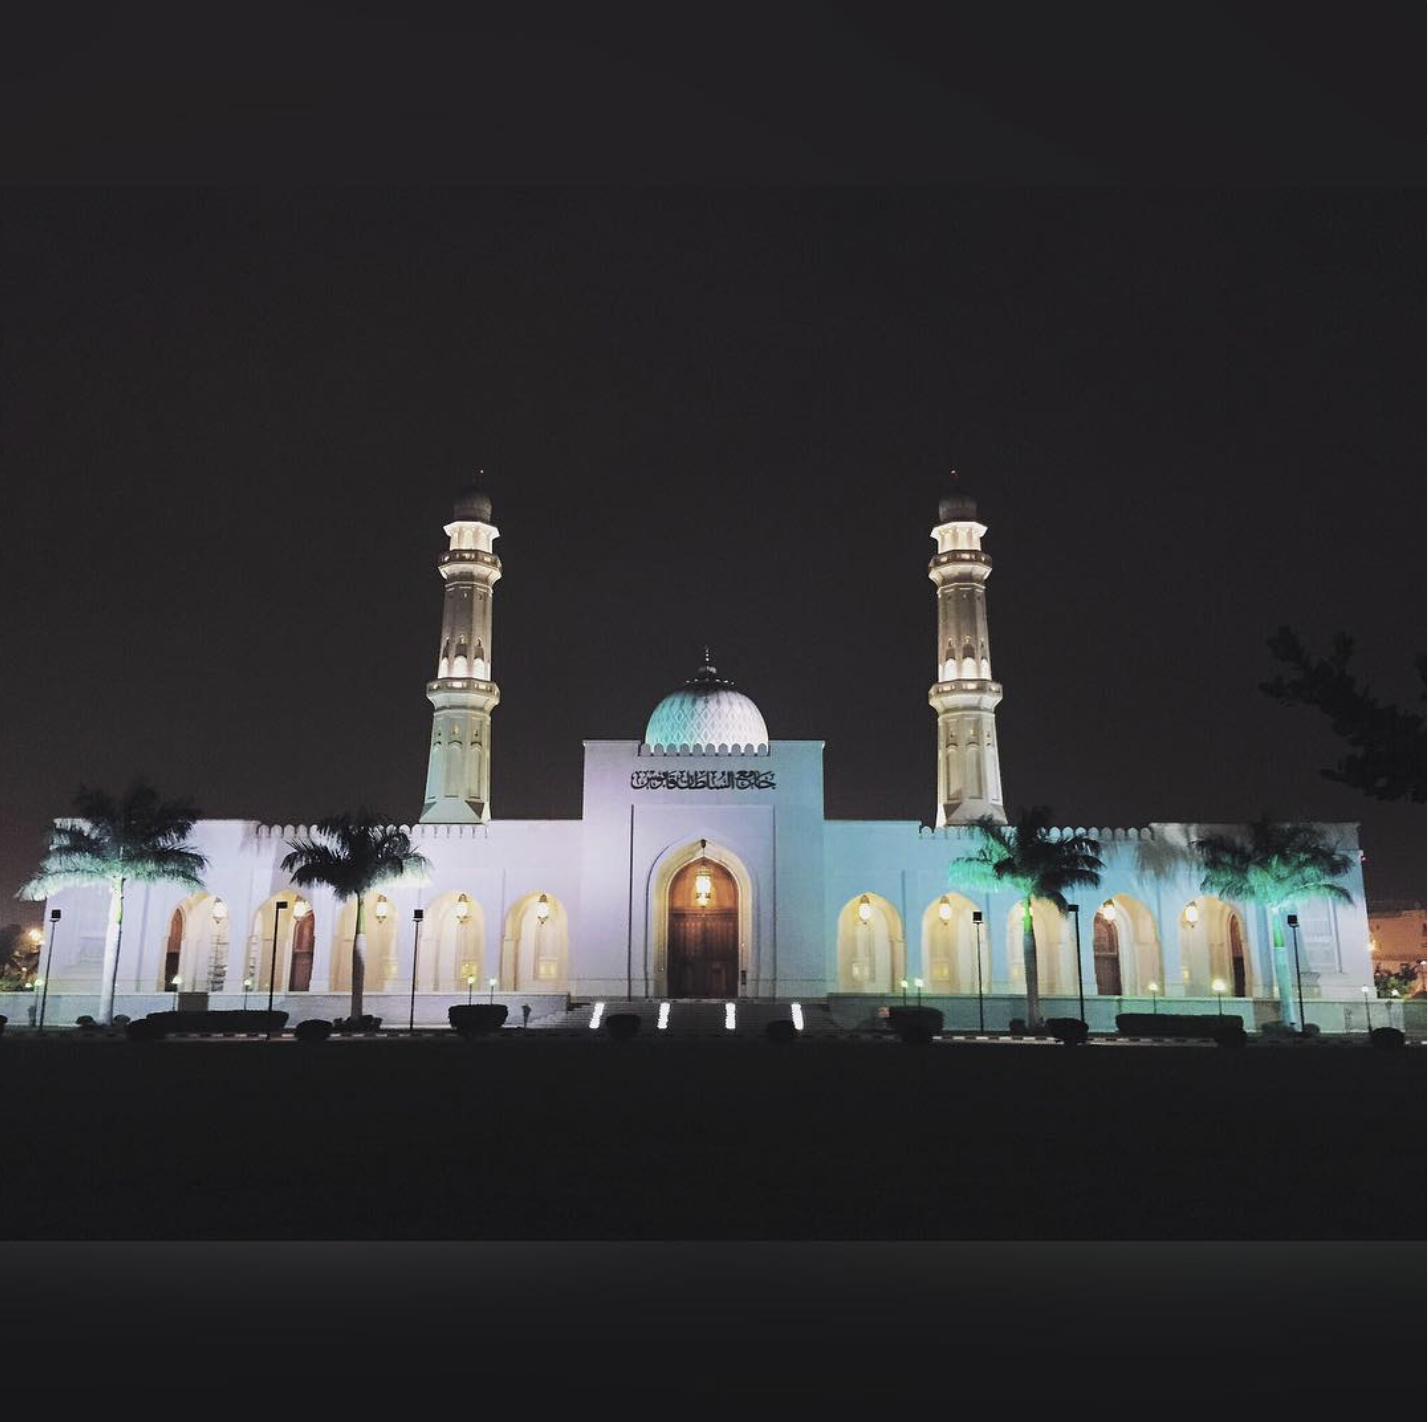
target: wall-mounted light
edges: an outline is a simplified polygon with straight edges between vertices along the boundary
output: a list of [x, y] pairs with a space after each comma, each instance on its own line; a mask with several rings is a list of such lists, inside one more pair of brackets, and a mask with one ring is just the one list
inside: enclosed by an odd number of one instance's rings
[[293, 918], [300, 920], [306, 917], [311, 911], [311, 906], [307, 901], [299, 899], [296, 902], [293, 909]]
[[1186, 905], [1183, 911], [1184, 922], [1192, 927], [1198, 923], [1200, 916], [1200, 912], [1197, 905], [1192, 901]]
[[1115, 910], [1114, 905], [1109, 899], [1100, 907], [1099, 912], [1100, 917], [1107, 923], [1113, 923], [1115, 918]]
[[373, 909], [374, 916], [379, 924], [384, 923], [390, 912], [390, 903], [384, 896], [379, 894]]
[[468, 897], [463, 893], [459, 895], [455, 907], [455, 915], [459, 923], [464, 924], [470, 915], [471, 907]]
[[711, 874], [706, 870], [702, 870], [696, 874], [694, 882], [695, 896], [696, 903], [701, 907], [708, 906], [712, 899], [713, 883]]
[[228, 910], [226, 904], [221, 898], [216, 898], [212, 907], [211, 915], [214, 922], [220, 924], [225, 921], [228, 915]]
[[870, 921], [872, 914], [872, 905], [868, 894], [864, 893], [859, 899], [857, 911], [859, 919], [865, 924]]
[[952, 905], [945, 894], [940, 900], [938, 910], [938, 915], [942, 923], [946, 924], [950, 922], [952, 915]]
[[544, 924], [549, 917], [551, 909], [548, 897], [545, 893], [541, 893], [536, 903], [535, 914], [539, 924]]

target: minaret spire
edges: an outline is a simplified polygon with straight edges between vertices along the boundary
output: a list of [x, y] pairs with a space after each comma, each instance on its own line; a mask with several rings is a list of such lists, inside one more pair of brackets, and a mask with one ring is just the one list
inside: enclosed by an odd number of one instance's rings
[[951, 471], [953, 490], [940, 501], [938, 525], [931, 532], [938, 546], [928, 573], [937, 588], [938, 610], [937, 677], [928, 698], [938, 717], [938, 826], [967, 823], [983, 816], [1006, 821], [994, 713], [1002, 697], [1002, 687], [992, 679], [985, 592], [993, 563], [980, 544], [987, 527], [977, 520], [976, 501], [961, 488], [956, 469]]
[[442, 635], [436, 678], [426, 686], [434, 712], [422, 823], [482, 823], [490, 820], [490, 747], [491, 713], [499, 701], [499, 689], [492, 679], [492, 591], [503, 570], [492, 546], [499, 533], [491, 520], [491, 501], [482, 488], [482, 470], [455, 501], [453, 520], [444, 527], [450, 545], [437, 562], [444, 584]]

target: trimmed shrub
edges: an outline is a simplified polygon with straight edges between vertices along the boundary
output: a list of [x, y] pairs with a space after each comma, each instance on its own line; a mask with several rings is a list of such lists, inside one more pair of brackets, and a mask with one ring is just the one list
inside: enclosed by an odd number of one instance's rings
[[1293, 1028], [1282, 1021], [1272, 1020], [1261, 1024], [1259, 1031], [1263, 1036], [1276, 1040], [1290, 1040], [1296, 1035]]
[[295, 1029], [294, 1034], [298, 1042], [324, 1042], [332, 1035], [334, 1028], [332, 1023], [322, 1019], [309, 1019], [298, 1024]]
[[115, 1014], [112, 1019], [112, 1025], [116, 1027], [126, 1027], [132, 1019], [126, 1014]]
[[505, 1004], [486, 1004], [453, 1005], [448, 1008], [448, 1020], [453, 1030], [461, 1037], [467, 1038], [499, 1030], [507, 1020], [508, 1008]]
[[1020, 1018], [1012, 1018], [1008, 1025], [1008, 1032], [1013, 1036], [1021, 1036], [1026, 1034], [1027, 1029], [1025, 1020]]
[[373, 1015], [365, 1014], [357, 1018], [352, 1017], [335, 1019], [332, 1023], [332, 1029], [341, 1034], [354, 1034], [373, 1033], [379, 1031], [382, 1019]]
[[1401, 1030], [1391, 1027], [1380, 1027], [1372, 1030], [1369, 1034], [1370, 1044], [1376, 1049], [1393, 1050], [1403, 1048], [1406, 1044], [1406, 1036]]
[[1321, 1035], [1321, 1029], [1318, 1024], [1306, 1022], [1301, 1029], [1300, 1035], [1306, 1037], [1312, 1037]]
[[1066, 1046], [1075, 1046], [1084, 1044], [1089, 1036], [1089, 1024], [1078, 1018], [1050, 1018], [1045, 1021], [1045, 1031]]
[[767, 1023], [764, 1029], [764, 1036], [767, 1041], [777, 1043], [790, 1043], [796, 1041], [799, 1035], [794, 1023], [791, 1019], [777, 1019]]
[[633, 1013], [616, 1013], [604, 1017], [603, 1024], [606, 1032], [611, 1039], [618, 1041], [628, 1041], [638, 1033], [641, 1023], [640, 1017]]
[[942, 1029], [944, 1021], [942, 1011], [929, 1007], [907, 1006], [894, 1006], [889, 1009], [889, 1026], [905, 1045], [927, 1045]]
[[162, 1027], [151, 1018], [147, 1017], [127, 1022], [124, 1027], [124, 1034], [128, 1040], [138, 1042], [149, 1042], [162, 1040], [164, 1035]]
[[1247, 1046], [1248, 1035], [1240, 1021], [1236, 1020], [1227, 1023], [1215, 1033], [1214, 1040], [1218, 1046], [1228, 1048], [1243, 1048]]

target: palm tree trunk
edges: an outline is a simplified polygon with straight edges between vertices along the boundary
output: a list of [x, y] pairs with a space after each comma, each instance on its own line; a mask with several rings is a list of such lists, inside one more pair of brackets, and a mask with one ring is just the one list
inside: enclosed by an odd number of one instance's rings
[[1039, 987], [1034, 922], [1028, 897], [1024, 913], [1023, 936], [1023, 953], [1027, 1003], [1027, 1025], [1029, 1031], [1041, 1026]]
[[350, 1017], [354, 1020], [360, 1019], [363, 1014], [363, 992], [364, 984], [366, 939], [364, 929], [364, 909], [363, 898], [360, 893], [357, 897], [355, 931], [352, 954], [351, 991]]
[[112, 886], [101, 971], [100, 997], [97, 1015], [98, 1022], [106, 1026], [112, 1023], [122, 931], [123, 901], [125, 880], [120, 876]]
[[1285, 941], [1285, 930], [1278, 924], [1276, 908], [1270, 907], [1266, 910], [1270, 935], [1273, 970], [1281, 1009], [1281, 1020], [1297, 1029], [1302, 1027], [1299, 1017], [1293, 974]]

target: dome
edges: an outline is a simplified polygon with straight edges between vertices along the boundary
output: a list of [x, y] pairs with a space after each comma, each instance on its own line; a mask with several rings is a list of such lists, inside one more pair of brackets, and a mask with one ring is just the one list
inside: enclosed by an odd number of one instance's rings
[[944, 523], [958, 521], [975, 521], [977, 517], [977, 508], [975, 499], [969, 494], [960, 490], [955, 491], [941, 498], [939, 508], [940, 521]]
[[682, 687], [666, 696], [656, 707], [649, 720], [643, 740], [648, 746], [673, 750], [682, 747], [745, 747], [768, 748], [768, 735], [762, 715], [753, 701], [735, 688], [732, 682], [719, 677], [706, 649], [703, 665]]
[[455, 520], [460, 521], [469, 521], [490, 522], [492, 511], [490, 497], [474, 482], [457, 496], [454, 508]]

